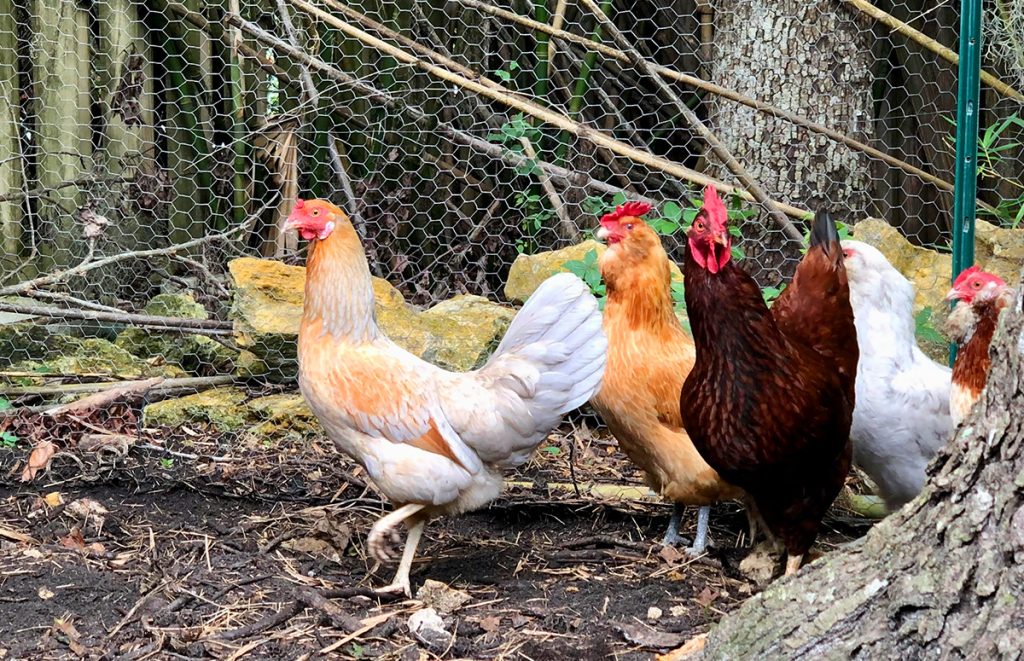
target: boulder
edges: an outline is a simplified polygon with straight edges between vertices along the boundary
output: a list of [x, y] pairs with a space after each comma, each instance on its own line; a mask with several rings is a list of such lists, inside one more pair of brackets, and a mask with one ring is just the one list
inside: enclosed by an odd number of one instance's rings
[[[162, 357], [166, 361], [194, 374], [231, 373], [238, 353], [204, 335], [158, 332], [135, 327], [123, 330], [116, 338], [116, 344], [133, 354], [142, 358]], [[143, 314], [191, 319], [209, 319], [207, 311], [190, 294], [166, 293], [155, 296], [143, 309]]]
[[[37, 372], [41, 374], [69, 374], [126, 379], [148, 378], [157, 376], [174, 377], [186, 376], [184, 372], [176, 366], [166, 364], [158, 360], [149, 361], [143, 360], [107, 340], [99, 338], [81, 339], [62, 335], [58, 341], [60, 346], [51, 345], [51, 352], [39, 360], [26, 360], [11, 365], [11, 371]], [[37, 380], [30, 379], [23, 385], [29, 385]]]
[[[296, 376], [296, 341], [302, 310], [305, 268], [285, 265], [276, 261], [241, 257], [228, 264], [235, 290], [232, 311], [236, 342], [244, 351], [238, 359], [238, 374], [248, 376], [260, 375], [275, 379], [290, 380]], [[465, 370], [481, 365], [507, 328], [514, 312], [480, 297], [460, 296], [441, 303], [423, 313], [408, 305], [400, 292], [383, 279], [373, 278], [378, 323], [385, 334], [400, 346], [414, 354], [448, 369]]]
[[246, 435], [257, 441], [291, 435], [320, 434], [322, 430], [315, 416], [299, 393], [266, 396], [250, 401], [248, 407], [252, 418], [257, 423], [246, 431]]
[[460, 295], [440, 303], [419, 315], [420, 321], [437, 340], [431, 344], [423, 355], [425, 359], [453, 370], [463, 371], [477, 368], [483, 364], [500, 342], [515, 315], [515, 311], [493, 303], [482, 297], [470, 295]]
[[231, 386], [225, 386], [204, 391], [188, 396], [165, 400], [147, 405], [143, 411], [143, 424], [148, 427], [156, 427], [160, 426], [175, 427], [192, 424], [209, 424], [222, 431], [231, 431], [243, 428], [252, 420], [252, 415], [245, 403], [247, 398], [245, 391]]
[[[604, 244], [593, 240], [588, 240], [581, 243], [558, 250], [539, 253], [531, 255], [520, 254], [511, 267], [504, 292], [508, 299], [515, 302], [522, 303], [536, 290], [543, 281], [555, 274], [566, 270], [565, 264], [572, 261], [583, 261], [589, 252], [595, 251], [599, 258], [607, 248]], [[672, 276], [673, 282], [682, 282], [682, 274], [677, 264], [671, 263]]]
[[165, 400], [147, 405], [143, 413], [143, 423], [147, 426], [179, 427], [183, 425], [208, 425], [220, 431], [236, 432], [243, 441], [261, 443], [290, 436], [303, 437], [322, 433], [322, 428], [300, 394], [294, 393], [272, 395], [250, 399], [244, 390], [231, 386], [224, 386], [183, 397]]

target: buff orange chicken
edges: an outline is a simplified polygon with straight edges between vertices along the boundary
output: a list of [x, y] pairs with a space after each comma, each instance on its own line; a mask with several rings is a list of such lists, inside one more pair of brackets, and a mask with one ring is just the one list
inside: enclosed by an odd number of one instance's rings
[[394, 582], [382, 590], [410, 594], [410, 569], [424, 525], [432, 517], [478, 509], [497, 497], [502, 487], [502, 471], [524, 463], [566, 413], [588, 401], [600, 387], [605, 365], [606, 341], [596, 300], [582, 280], [566, 272], [547, 279], [525, 303], [491, 358], [480, 370], [452, 373], [424, 361], [388, 340], [376, 323], [371, 275], [360, 241], [345, 212], [325, 200], [298, 201], [286, 224], [311, 243], [307, 266], [304, 307], [298, 340], [299, 382], [302, 393], [337, 448], [358, 462], [395, 509], [374, 524], [367, 539], [370, 553], [380, 561], [393, 561], [403, 523], [409, 531]]

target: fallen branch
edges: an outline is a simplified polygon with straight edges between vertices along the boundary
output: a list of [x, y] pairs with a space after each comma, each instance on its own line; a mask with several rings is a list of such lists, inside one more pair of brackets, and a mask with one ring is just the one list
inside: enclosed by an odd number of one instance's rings
[[675, 93], [658, 73], [654, 66], [637, 51], [631, 43], [593, 0], [582, 0], [583, 4], [599, 21], [629, 57], [633, 65], [642, 70], [669, 100], [697, 133], [740, 182], [743, 186], [766, 210], [786, 236], [798, 243], [802, 243], [803, 235], [787, 218], [763, 189], [753, 178], [720, 140]]
[[[797, 125], [841, 143], [848, 147], [917, 177], [947, 192], [955, 190], [953, 183], [942, 179], [915, 166], [861, 142], [845, 134], [812, 121], [806, 118], [764, 102], [746, 96], [733, 90], [661, 65], [654, 65], [656, 71], [664, 78], [694, 87]], [[601, 54], [629, 66], [630, 60], [626, 53], [582, 36], [560, 29], [555, 29], [548, 25], [478, 0], [455, 0], [462, 5], [534, 30], [546, 32], [552, 36]], [[980, 205], [992, 211], [993, 207], [979, 200]]]
[[[33, 386], [12, 386], [5, 384], [0, 384], [0, 394], [8, 396], [41, 395], [59, 395], [100, 392], [138, 382], [139, 381], [125, 381], [65, 384]], [[158, 385], [150, 387], [150, 392], [156, 392], [165, 393], [170, 391], [187, 390], [198, 390], [203, 388], [230, 384], [237, 381], [236, 377], [229, 375], [218, 375], [220, 376], [201, 377], [166, 378]]]
[[94, 184], [103, 184], [126, 183], [131, 182], [133, 178], [121, 176], [90, 176], [61, 182], [49, 186], [36, 188], [28, 191], [24, 190], [7, 193], [0, 195], [0, 203], [18, 200], [27, 197], [31, 198], [40, 197], [48, 193], [70, 187], [79, 187]]
[[[280, 53], [305, 64], [327, 78], [346, 85], [363, 94], [370, 100], [408, 115], [412, 120], [428, 129], [444, 135], [454, 142], [467, 146], [514, 166], [527, 165], [529, 159], [504, 148], [500, 145], [478, 138], [447, 123], [437, 121], [436, 117], [428, 115], [419, 109], [404, 103], [390, 94], [371, 86], [285, 42], [254, 24], [238, 17], [228, 16], [226, 21], [235, 23], [258, 41]], [[624, 189], [592, 178], [582, 172], [572, 171], [540, 160], [536, 165], [547, 173], [551, 179], [565, 186], [576, 186], [597, 192], [612, 195], [620, 193], [628, 194], [630, 198], [649, 202], [656, 205], [661, 203], [651, 198], [637, 195]], [[354, 113], [346, 105], [334, 104], [335, 110], [366, 128], [365, 119]], [[283, 78], [288, 81], [286, 73]]]
[[334, 627], [350, 633], [358, 631], [363, 627], [361, 622], [341, 611], [339, 607], [322, 595], [311, 589], [301, 589], [294, 600], [278, 611], [262, 618], [253, 623], [214, 635], [209, 639], [216, 641], [233, 641], [259, 634], [282, 624], [299, 614], [307, 608], [313, 608], [323, 613]]
[[73, 402], [47, 410], [46, 415], [53, 416], [67, 414], [73, 415], [87, 412], [91, 409], [102, 408], [116, 400], [133, 395], [141, 395], [165, 382], [165, 377], [155, 377], [147, 380], [125, 382], [105, 390], [87, 396]]
[[[355, 224], [359, 226], [357, 199], [349, 177], [345, 169], [336, 145], [334, 131], [328, 131], [328, 148], [333, 168], [348, 202], [349, 207], [348, 211], [350, 217]], [[300, 65], [300, 82], [307, 97], [314, 109], [319, 107], [320, 97], [307, 67]], [[300, 43], [284, 0], [277, 0], [278, 12], [280, 16], [290, 43], [298, 48]]]
[[58, 318], [101, 321], [124, 324], [168, 332], [177, 332], [191, 334], [218, 335], [232, 335], [231, 322], [126, 313], [116, 313], [94, 310], [27, 305], [0, 301], [0, 311], [20, 314]]
[[[375, 31], [448, 68], [469, 78], [476, 77], [476, 73], [453, 59], [437, 35], [430, 31], [438, 48], [443, 49], [442, 52], [435, 51], [385, 26], [361, 13], [334, 0], [320, 0], [327, 6], [338, 11]], [[575, 241], [578, 237], [578, 229], [570, 219], [563, 202], [544, 169], [537, 168], [538, 179], [559, 221], [563, 238]], [[525, 155], [530, 161], [537, 162], [538, 156], [530, 139], [523, 135], [518, 139]], [[477, 104], [478, 113], [488, 125], [497, 128], [496, 123], [487, 109], [476, 96], [471, 97]], [[495, 83], [493, 87], [502, 88]], [[292, 45], [298, 46], [293, 39]], [[284, 0], [277, 0], [282, 4]]]

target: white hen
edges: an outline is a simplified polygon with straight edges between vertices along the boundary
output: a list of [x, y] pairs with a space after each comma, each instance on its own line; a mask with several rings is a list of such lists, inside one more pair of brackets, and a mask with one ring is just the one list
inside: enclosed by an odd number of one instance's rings
[[842, 241], [860, 352], [856, 385], [856, 403], [851, 431], [855, 462], [875, 481], [888, 508], [896, 509], [915, 497], [924, 484], [927, 465], [936, 452], [950, 438], [953, 427], [949, 412], [951, 370], [929, 359], [917, 346], [913, 313], [914, 287], [876, 248], [858, 241]]

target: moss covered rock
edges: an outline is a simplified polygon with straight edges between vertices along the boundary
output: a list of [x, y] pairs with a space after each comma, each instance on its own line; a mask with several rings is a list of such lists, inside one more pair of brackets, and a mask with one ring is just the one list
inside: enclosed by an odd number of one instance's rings
[[464, 371], [479, 367], [483, 364], [500, 342], [515, 315], [514, 311], [491, 302], [481, 296], [461, 295], [440, 303], [421, 314], [419, 319], [435, 338], [423, 355], [425, 359], [450, 369]]
[[143, 425], [151, 427], [163, 426], [174, 427], [191, 424], [209, 424], [223, 431], [239, 430], [252, 421], [252, 415], [246, 404], [247, 394], [242, 390], [231, 386], [216, 388], [179, 398], [165, 400], [147, 405], [143, 412]]
[[252, 418], [257, 422], [247, 430], [246, 435], [253, 440], [270, 439], [293, 435], [303, 436], [322, 433], [319, 423], [301, 395], [297, 393], [266, 396], [250, 401], [248, 407]]
[[[133, 354], [146, 359], [158, 357], [187, 371], [196, 374], [229, 373], [233, 370], [237, 353], [208, 336], [203, 335], [159, 332], [133, 327], [123, 331], [117, 336], [116, 344]], [[191, 295], [166, 293], [155, 296], [143, 309], [143, 314], [191, 319], [209, 319], [208, 313]]]
[[[40, 360], [26, 360], [11, 365], [12, 371], [36, 372], [42, 375], [64, 374], [129, 379], [147, 378], [156, 376], [175, 377], [185, 376], [184, 372], [177, 366], [166, 364], [161, 361], [149, 361], [143, 360], [111, 342], [98, 338], [82, 339], [62, 336], [59, 349], [55, 349], [46, 357]], [[33, 383], [37, 380], [29, 378], [24, 384]]]

